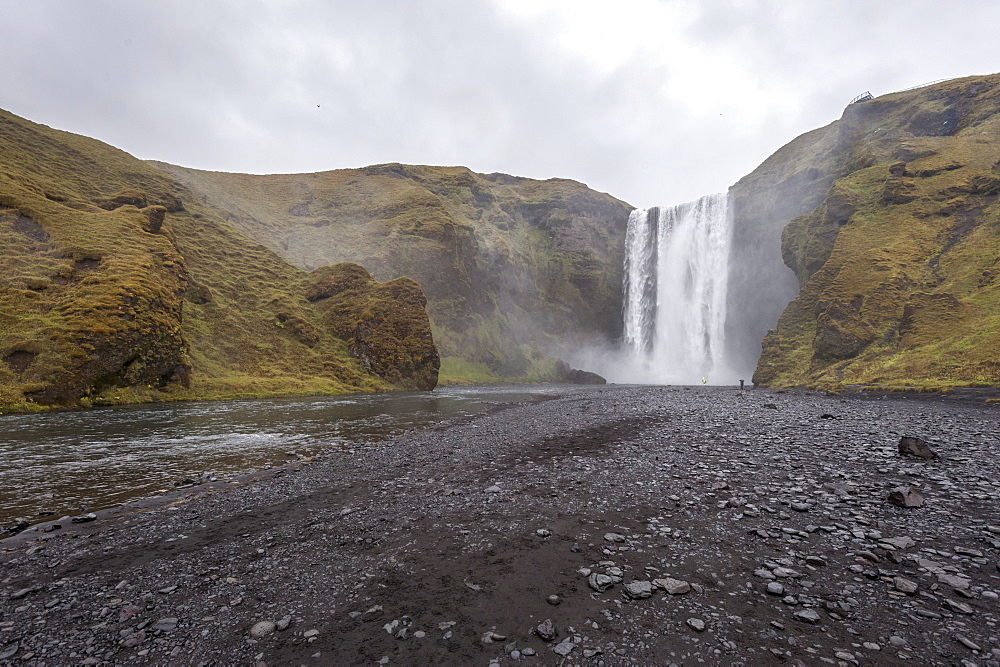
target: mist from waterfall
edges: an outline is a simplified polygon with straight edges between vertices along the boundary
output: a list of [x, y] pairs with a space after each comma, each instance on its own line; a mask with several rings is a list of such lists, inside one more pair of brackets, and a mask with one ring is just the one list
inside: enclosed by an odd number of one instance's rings
[[726, 360], [725, 339], [732, 219], [727, 194], [704, 196], [694, 202], [672, 207], [657, 207], [633, 210], [628, 221], [624, 275], [623, 333], [626, 358], [619, 381], [665, 384], [699, 384], [703, 377], [709, 384], [735, 384], [738, 380]]

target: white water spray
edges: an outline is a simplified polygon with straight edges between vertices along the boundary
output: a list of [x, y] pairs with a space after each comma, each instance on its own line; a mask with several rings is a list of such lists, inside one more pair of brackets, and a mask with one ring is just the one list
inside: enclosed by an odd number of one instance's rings
[[694, 202], [668, 208], [636, 209], [630, 216], [627, 227], [624, 296], [624, 340], [626, 348], [636, 358], [639, 367], [633, 381], [673, 384], [698, 384], [704, 378], [711, 384], [728, 384], [736, 382], [726, 364], [724, 349], [728, 268], [732, 228], [727, 194], [705, 196]]

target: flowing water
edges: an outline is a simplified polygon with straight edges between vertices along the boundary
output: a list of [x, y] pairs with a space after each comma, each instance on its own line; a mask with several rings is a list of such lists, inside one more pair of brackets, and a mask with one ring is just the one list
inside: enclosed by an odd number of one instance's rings
[[625, 346], [639, 360], [638, 381], [672, 384], [695, 384], [704, 379], [711, 384], [727, 384], [734, 381], [725, 361], [725, 325], [729, 257], [732, 227], [727, 194], [716, 194], [676, 207], [657, 207], [634, 210], [629, 218], [626, 239], [624, 326]]
[[441, 388], [428, 392], [145, 405], [31, 415], [0, 415], [0, 527], [15, 517], [38, 518], [40, 512], [53, 512], [58, 516], [107, 507], [171, 487], [178, 481], [211, 473], [223, 480], [234, 474], [289, 460], [288, 451], [305, 456], [331, 449], [349, 449], [354, 443], [374, 440], [415, 427], [483, 412], [496, 404], [537, 400], [545, 396], [574, 391], [571, 386], [495, 386], [466, 388]]

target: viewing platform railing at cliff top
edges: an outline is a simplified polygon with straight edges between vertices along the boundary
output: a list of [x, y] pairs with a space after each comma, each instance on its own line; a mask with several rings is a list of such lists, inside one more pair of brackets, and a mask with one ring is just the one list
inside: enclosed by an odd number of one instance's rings
[[[893, 93], [898, 93], [905, 92], [925, 87], [946, 81], [950, 79], [941, 79], [921, 84], [897, 91]], [[857, 96], [850, 101], [849, 105], [852, 104], [868, 101], [874, 99], [874, 97], [870, 92], [866, 91], [865, 93]]]

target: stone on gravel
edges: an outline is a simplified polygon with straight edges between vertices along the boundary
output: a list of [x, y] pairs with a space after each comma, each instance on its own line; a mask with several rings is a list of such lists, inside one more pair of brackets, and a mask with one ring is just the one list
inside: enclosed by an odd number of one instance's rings
[[970, 580], [961, 576], [942, 573], [937, 574], [938, 581], [952, 587], [957, 590], [968, 590], [970, 586]]
[[900, 550], [915, 546], [916, 542], [909, 536], [899, 536], [901, 537], [886, 538], [882, 539], [882, 542], [889, 544], [895, 548]]
[[815, 610], [809, 609], [801, 610], [794, 613], [794, 618], [802, 622], [810, 624], [817, 624], [821, 620], [819, 614]]
[[610, 576], [598, 573], [592, 573], [588, 578], [588, 585], [594, 590], [598, 592], [604, 592], [615, 582]]
[[701, 619], [692, 617], [692, 618], [687, 619], [686, 624], [691, 628], [697, 632], [702, 632], [705, 630], [706, 626], [705, 622]]
[[893, 583], [896, 590], [908, 595], [912, 595], [916, 594], [919, 588], [918, 583], [900, 576], [896, 576], [893, 580]]
[[177, 627], [179, 620], [178, 618], [170, 617], [159, 619], [153, 626], [153, 630], [158, 630], [164, 632], [168, 632], [173, 631]]
[[493, 485], [486, 488], [484, 493], [491, 494], [497, 494], [502, 492], [502, 490], [498, 485]]
[[626, 541], [626, 537], [620, 534], [611, 532], [604, 534], [604, 540], [614, 543], [623, 543]]
[[920, 507], [924, 505], [924, 499], [916, 490], [909, 486], [901, 486], [893, 489], [888, 495], [889, 502], [900, 507]]
[[291, 617], [287, 615], [275, 623], [276, 630], [280, 631], [284, 631], [288, 629], [291, 623]]
[[553, 651], [559, 655], [566, 657], [576, 648], [576, 644], [570, 638], [566, 638], [561, 642], [553, 647]]
[[647, 581], [633, 581], [625, 586], [625, 594], [632, 599], [645, 599], [652, 596], [653, 586], [651, 582]]
[[767, 584], [767, 592], [772, 595], [780, 596], [784, 595], [785, 590], [783, 585], [775, 581], [772, 581]]
[[925, 460], [929, 460], [937, 458], [937, 454], [921, 439], [916, 437], [902, 436], [899, 442], [898, 449], [900, 454], [915, 456]]
[[72, 517], [71, 522], [75, 524], [91, 522], [97, 520], [97, 515], [93, 513], [88, 513], [88, 514]]
[[538, 637], [547, 642], [552, 641], [558, 636], [558, 631], [553, 623], [551, 619], [547, 619], [535, 627], [535, 632]]
[[654, 579], [653, 584], [667, 593], [671, 595], [681, 595], [687, 593], [691, 590], [691, 586], [689, 582], [676, 579], [670, 577]]
[[266, 621], [259, 621], [252, 626], [250, 630], [250, 635], [255, 638], [260, 638], [273, 633], [276, 629], [276, 623], [264, 620]]
[[966, 604], [950, 599], [946, 599], [945, 601], [948, 607], [954, 612], [967, 615], [971, 615], [975, 613], [973, 608]]

